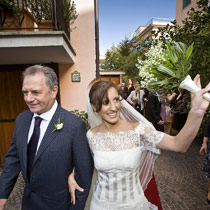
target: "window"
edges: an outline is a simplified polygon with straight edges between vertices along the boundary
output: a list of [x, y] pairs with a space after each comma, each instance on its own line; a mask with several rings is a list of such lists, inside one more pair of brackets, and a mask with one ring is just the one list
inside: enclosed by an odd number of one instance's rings
[[190, 3], [191, 5], [191, 0], [183, 0], [183, 9], [189, 5]]

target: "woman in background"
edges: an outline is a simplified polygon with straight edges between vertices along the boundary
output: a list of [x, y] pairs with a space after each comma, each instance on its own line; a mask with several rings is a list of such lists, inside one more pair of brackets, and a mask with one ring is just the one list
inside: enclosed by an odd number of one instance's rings
[[188, 104], [190, 100], [188, 95], [186, 91], [184, 89], [178, 88], [178, 93], [170, 103], [171, 103], [173, 118], [172, 126], [174, 134], [177, 134], [183, 127], [187, 119], [188, 111]]
[[204, 134], [203, 143], [200, 150], [200, 154], [204, 154], [206, 155], [205, 158], [203, 172], [204, 170], [204, 176], [208, 181], [208, 187], [209, 185], [208, 194], [207, 201], [210, 206], [210, 145], [209, 141], [210, 135], [210, 117], [209, 117], [205, 128], [204, 130]]

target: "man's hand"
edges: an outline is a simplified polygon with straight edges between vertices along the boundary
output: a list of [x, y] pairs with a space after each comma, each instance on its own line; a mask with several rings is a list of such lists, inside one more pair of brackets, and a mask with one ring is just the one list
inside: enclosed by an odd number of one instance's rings
[[136, 103], [134, 102], [132, 102], [132, 106], [135, 108], [136, 107]]
[[7, 199], [0, 199], [0, 210], [4, 210], [4, 207], [6, 203]]
[[165, 122], [161, 120], [156, 123], [159, 125], [163, 125], [164, 123]]

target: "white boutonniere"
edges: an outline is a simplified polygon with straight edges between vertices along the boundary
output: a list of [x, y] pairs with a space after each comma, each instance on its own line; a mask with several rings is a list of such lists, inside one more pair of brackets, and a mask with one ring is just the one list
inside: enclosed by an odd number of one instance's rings
[[55, 124], [55, 127], [53, 131], [52, 130], [52, 134], [54, 132], [62, 129], [64, 124], [62, 122], [61, 124], [60, 118], [59, 116], [57, 124]]

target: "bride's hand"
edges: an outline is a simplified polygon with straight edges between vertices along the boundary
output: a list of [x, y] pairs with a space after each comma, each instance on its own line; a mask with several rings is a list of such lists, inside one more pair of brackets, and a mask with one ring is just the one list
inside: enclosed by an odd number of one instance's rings
[[76, 181], [74, 177], [74, 171], [69, 175], [68, 180], [68, 184], [69, 190], [71, 197], [71, 204], [72, 202], [74, 206], [76, 203], [75, 190], [77, 190], [81, 192], [82, 192], [85, 190], [79, 186]]
[[[203, 114], [204, 114], [209, 105], [209, 101], [208, 101], [202, 97], [203, 94], [209, 92], [210, 90], [210, 82], [206, 87], [197, 92], [191, 94], [191, 109], [195, 110], [198, 114], [199, 112]], [[196, 75], [196, 77], [194, 79], [195, 84], [200, 88], [201, 88], [200, 79], [200, 75]]]

